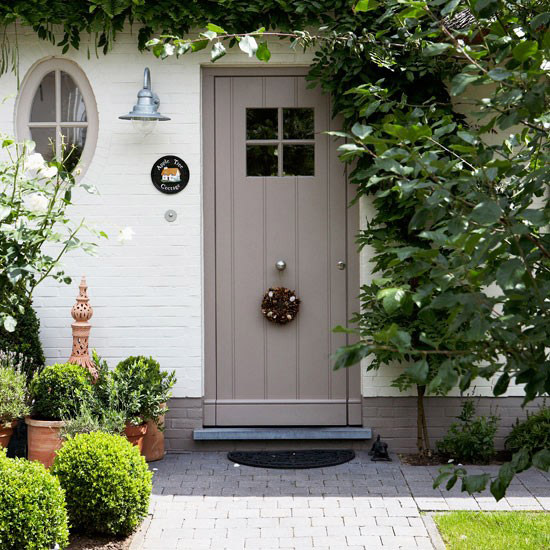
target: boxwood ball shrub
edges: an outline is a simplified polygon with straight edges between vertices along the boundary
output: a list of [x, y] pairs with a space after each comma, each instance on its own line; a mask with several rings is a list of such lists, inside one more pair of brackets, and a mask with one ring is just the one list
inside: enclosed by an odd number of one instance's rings
[[5, 550], [50, 550], [57, 543], [61, 549], [67, 548], [68, 540], [68, 518], [63, 491], [58, 480], [46, 470], [42, 464], [21, 459], [12, 459], [6, 458], [5, 452], [0, 449], [0, 549]]
[[20, 313], [16, 316], [17, 324], [14, 332], [8, 332], [0, 323], [0, 350], [15, 354], [19, 369], [25, 374], [28, 383], [32, 379], [34, 375], [42, 370], [45, 364], [45, 359], [39, 335], [40, 327], [40, 322], [34, 310], [30, 301], [26, 301], [24, 305], [24, 312]]
[[60, 420], [77, 416], [83, 405], [93, 402], [93, 388], [91, 375], [88, 370], [81, 366], [68, 364], [55, 364], [46, 368], [35, 377], [31, 384], [30, 392], [33, 400], [32, 414], [34, 418], [49, 420]]
[[97, 533], [115, 535], [126, 535], [134, 531], [147, 514], [152, 486], [151, 480], [152, 475], [138, 449], [121, 436], [97, 432], [86, 434], [80, 434], [68, 439], [58, 452], [51, 472], [57, 476], [66, 494], [67, 507], [71, 525], [77, 531], [88, 533]]

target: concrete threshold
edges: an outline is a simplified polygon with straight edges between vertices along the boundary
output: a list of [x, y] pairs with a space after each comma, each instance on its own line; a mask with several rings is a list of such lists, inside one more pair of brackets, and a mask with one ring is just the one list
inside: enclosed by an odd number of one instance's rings
[[370, 428], [357, 427], [334, 427], [312, 428], [270, 428], [201, 428], [193, 430], [193, 440], [216, 440], [220, 441], [227, 440], [364, 440], [372, 438], [372, 433]]

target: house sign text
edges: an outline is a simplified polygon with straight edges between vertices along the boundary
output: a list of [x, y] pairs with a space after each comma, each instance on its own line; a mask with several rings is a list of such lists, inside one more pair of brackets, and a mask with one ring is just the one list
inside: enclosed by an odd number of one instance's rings
[[190, 175], [188, 166], [183, 160], [175, 156], [170, 155], [162, 157], [156, 161], [151, 170], [151, 179], [154, 186], [160, 191], [167, 194], [174, 194], [183, 190], [187, 185]]

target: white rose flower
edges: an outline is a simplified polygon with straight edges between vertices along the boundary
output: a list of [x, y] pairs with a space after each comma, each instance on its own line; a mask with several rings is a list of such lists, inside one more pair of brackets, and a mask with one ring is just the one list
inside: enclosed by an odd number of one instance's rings
[[45, 162], [43, 156], [39, 153], [34, 153], [30, 155], [25, 159], [25, 170], [38, 170], [44, 167]]
[[58, 170], [56, 166], [46, 166], [41, 169], [41, 173], [44, 177], [48, 178], [52, 178], [57, 174]]
[[44, 213], [48, 211], [49, 200], [43, 195], [36, 193], [32, 193], [34, 194], [27, 195], [23, 197], [23, 202], [26, 208], [31, 211], [38, 213]]
[[132, 240], [133, 236], [135, 233], [131, 227], [126, 227], [124, 228], [119, 230], [118, 239], [119, 242], [124, 242]]
[[175, 51], [175, 47], [171, 44], [168, 43], [164, 45], [164, 54], [168, 56], [173, 55]]

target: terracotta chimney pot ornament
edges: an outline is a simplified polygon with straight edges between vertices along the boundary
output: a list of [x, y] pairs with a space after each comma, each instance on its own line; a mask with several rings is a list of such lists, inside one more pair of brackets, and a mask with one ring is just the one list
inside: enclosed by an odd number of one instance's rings
[[75, 322], [71, 324], [72, 329], [73, 341], [72, 351], [68, 363], [79, 365], [88, 369], [95, 382], [98, 377], [98, 372], [96, 367], [89, 355], [88, 341], [91, 328], [89, 321], [93, 315], [93, 310], [89, 303], [86, 280], [85, 276], [83, 276], [79, 288], [79, 295], [77, 296], [75, 305], [71, 308], [71, 314]]

